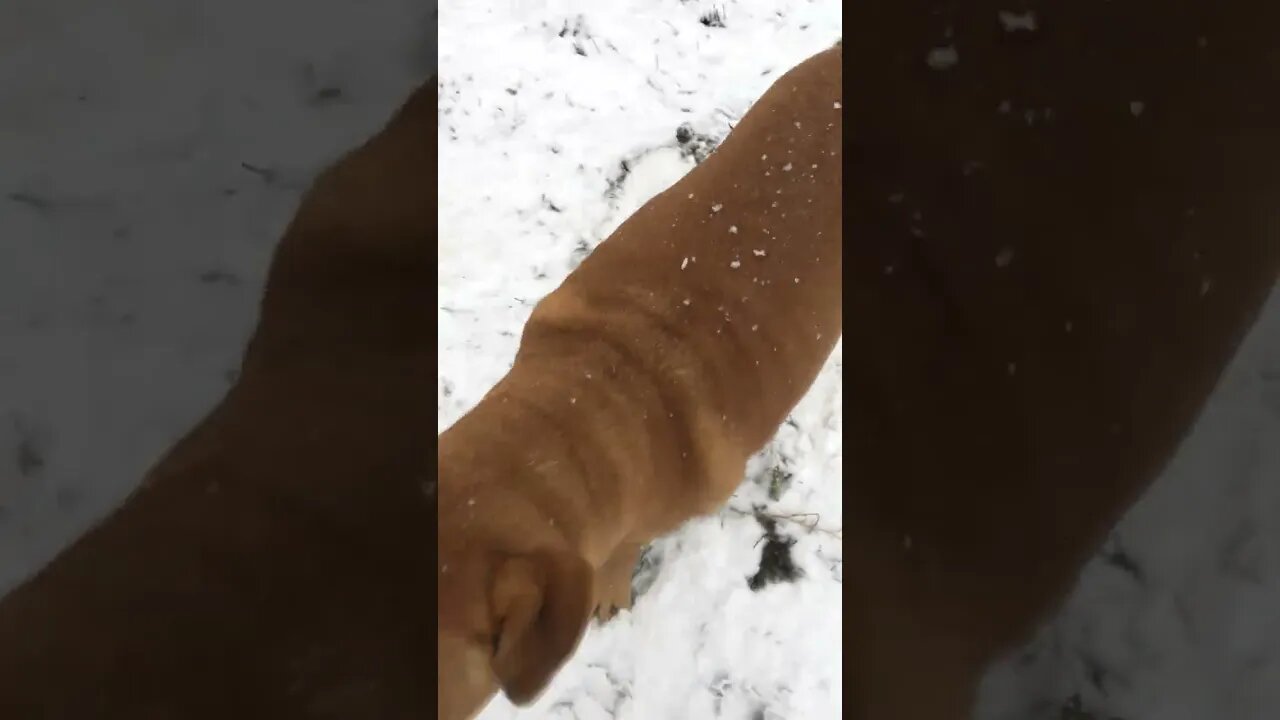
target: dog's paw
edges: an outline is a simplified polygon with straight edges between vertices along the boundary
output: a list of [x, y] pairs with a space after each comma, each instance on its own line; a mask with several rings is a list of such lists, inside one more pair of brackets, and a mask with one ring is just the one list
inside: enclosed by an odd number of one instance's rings
[[603, 587], [597, 587], [597, 603], [594, 615], [598, 621], [603, 624], [614, 618], [622, 609], [630, 609], [632, 605], [631, 589], [630, 582], [616, 583]]
[[632, 579], [640, 553], [640, 545], [629, 544], [618, 548], [606, 564], [597, 571], [595, 586], [596, 607], [595, 616], [602, 623], [609, 621], [621, 610], [631, 608], [633, 599], [632, 594]]
[[620, 606], [612, 603], [602, 603], [596, 607], [594, 615], [597, 620], [600, 624], [605, 624], [612, 620], [621, 610], [630, 608], [630, 603], [624, 606]]

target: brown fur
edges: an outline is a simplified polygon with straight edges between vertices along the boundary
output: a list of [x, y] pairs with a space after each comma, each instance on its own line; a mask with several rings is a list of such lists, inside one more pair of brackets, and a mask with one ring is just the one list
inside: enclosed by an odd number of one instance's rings
[[[630, 579], [640, 545], [723, 503], [743, 478], [745, 460], [769, 439], [814, 379], [841, 333], [841, 50], [821, 53], [781, 77], [749, 111], [712, 156], [633, 215], [537, 306], [524, 330], [514, 367], [473, 409], [439, 437], [440, 547], [439, 683], [441, 720], [468, 718], [501, 686], [515, 703], [532, 701], [576, 646], [595, 606], [602, 616], [629, 603]], [[529, 608], [539, 609], [530, 626]]]
[[[969, 717], [975, 684], [987, 663], [1026, 639], [1071, 588], [1082, 565], [1174, 452], [1274, 284], [1280, 262], [1280, 70], [1273, 6], [1196, 3], [1176, 8], [1149, 0], [1013, 3], [888, 0], [863, 6], [850, 21], [849, 137], [853, 146], [846, 176], [850, 238], [846, 298], [853, 309], [845, 327], [846, 439], [849, 461], [846, 483], [846, 648], [850, 716], [864, 720], [941, 720]], [[1015, 6], [1036, 9], [1037, 31], [1010, 33], [1002, 29], [997, 12]], [[941, 71], [925, 62], [931, 49], [953, 43], [959, 63]]]
[[285, 235], [272, 264], [257, 329], [246, 354], [240, 378], [217, 408], [166, 455], [124, 505], [0, 603], [0, 718], [169, 720], [245, 718], [420, 718], [430, 716], [434, 578], [429, 569], [435, 537], [435, 507], [426, 493], [433, 339], [430, 308], [436, 172], [434, 78], [422, 87], [383, 131], [318, 177]]

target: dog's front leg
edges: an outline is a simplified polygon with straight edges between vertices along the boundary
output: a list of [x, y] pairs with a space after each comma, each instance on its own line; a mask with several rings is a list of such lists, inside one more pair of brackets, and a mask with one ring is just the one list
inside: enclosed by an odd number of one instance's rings
[[619, 545], [596, 574], [595, 587], [596, 606], [595, 615], [602, 623], [611, 619], [620, 610], [630, 608], [632, 603], [631, 581], [643, 547], [641, 543], [627, 541]]

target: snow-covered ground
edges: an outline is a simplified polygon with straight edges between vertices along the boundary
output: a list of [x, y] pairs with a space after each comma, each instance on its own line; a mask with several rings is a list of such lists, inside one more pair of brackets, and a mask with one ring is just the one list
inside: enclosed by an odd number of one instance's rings
[[434, 65], [435, 29], [423, 0], [380, 0], [369, 4], [338, 0], [120, 0], [1, 0], [0, 5], [0, 592], [6, 591], [125, 497], [160, 453], [209, 409], [226, 387], [252, 325], [269, 256], [311, 175], [381, 126]]
[[[421, 0], [221, 0], [129, 0], [128, 5], [87, 0], [5, 0], [0, 15], [0, 593], [5, 591], [121, 500], [159, 453], [209, 408], [225, 387], [250, 328], [269, 254], [311, 174], [379, 126], [428, 70], [432, 28]], [[440, 10], [439, 427], [448, 426], [507, 368], [531, 305], [634, 208], [692, 166], [675, 130], [687, 122], [695, 144], [719, 138], [775, 76], [839, 36], [842, 8], [835, 0], [448, 0]], [[981, 720], [1071, 719], [1072, 695], [1099, 720], [1272, 720], [1280, 716], [1280, 301], [1274, 300], [1174, 465], [1117, 530], [1117, 544], [1086, 570], [1076, 593], [1035, 643], [989, 673]], [[841, 380], [840, 350], [724, 514], [698, 522], [657, 543], [634, 610], [593, 631], [538, 706], [518, 714], [499, 697], [483, 718], [753, 719], [826, 720], [841, 717]], [[804, 576], [751, 589], [766, 553], [772, 577], [786, 575], [788, 557]], [[780, 518], [771, 539], [749, 511], [759, 502]]]
[[[778, 75], [840, 37], [840, 2], [751, 2], [720, 4], [649, 0], [530, 2], [452, 0], [440, 7], [439, 360], [438, 424], [443, 430], [474, 404], [511, 364], [522, 325], [537, 299], [554, 289], [578, 261], [641, 204], [687, 172], [708, 140], [718, 140]], [[481, 718], [678, 719], [832, 719], [841, 717], [841, 353], [838, 348], [814, 388], [772, 445], [750, 468], [751, 479], [721, 515], [697, 521], [654, 545], [637, 604], [605, 625], [592, 627], [575, 657], [536, 705], [520, 713], [499, 696]], [[752, 513], [758, 503], [780, 519], [769, 534]], [[772, 574], [802, 573], [798, 582], [771, 582]], [[690, 142], [678, 143], [677, 129], [686, 123]]]

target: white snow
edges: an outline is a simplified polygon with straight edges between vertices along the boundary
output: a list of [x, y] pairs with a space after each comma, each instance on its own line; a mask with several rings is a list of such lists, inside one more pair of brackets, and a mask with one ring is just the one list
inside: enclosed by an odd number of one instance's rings
[[953, 45], [931, 48], [926, 57], [926, 62], [930, 68], [937, 70], [945, 70], [949, 69], [957, 64], [959, 60], [959, 55], [957, 50]]
[[1274, 292], [1261, 319], [1229, 368], [1208, 407], [1170, 467], [1116, 529], [1115, 545], [1141, 569], [1142, 582], [1100, 557], [1084, 569], [1080, 584], [1061, 612], [1023, 653], [1020, 662], [1010, 661], [989, 672], [983, 717], [989, 720], [1053, 719], [1063, 699], [1078, 693], [1100, 720], [1272, 720], [1280, 714], [1280, 301]]
[[[678, 153], [675, 132], [682, 122], [717, 141], [777, 76], [840, 37], [840, 2], [713, 3], [642, 0], [519, 3], [453, 0], [440, 7], [440, 293], [439, 334], [439, 426], [445, 428], [476, 402], [510, 365], [522, 325], [535, 301], [556, 287], [570, 269], [629, 214], [692, 168], [693, 160]], [[694, 522], [654, 546], [658, 569], [634, 608], [591, 630], [575, 656], [536, 705], [522, 713], [498, 696], [481, 718], [607, 718], [647, 720], [710, 718], [837, 719], [841, 717], [841, 354], [838, 349], [814, 388], [766, 453], [751, 463], [750, 474], [764, 476], [778, 466], [795, 477], [770, 512], [795, 518], [780, 522], [779, 533], [796, 538], [792, 556], [806, 574], [801, 582], [776, 584], [754, 593], [746, 582], [760, 567], [763, 529], [750, 515], [751, 503], [768, 501], [758, 485], [746, 484], [722, 514]], [[725, 28], [705, 27], [698, 19], [715, 8], [723, 10]], [[632, 169], [620, 186], [610, 185], [624, 159]], [[551, 212], [539, 198], [552, 195], [561, 212]], [[708, 197], [710, 213], [732, 211]]]
[[998, 18], [1003, 28], [1006, 32], [1028, 31], [1035, 31], [1038, 26], [1036, 15], [1033, 11], [1027, 11], [1020, 13], [1009, 11], [999, 11]]
[[1008, 247], [1008, 246], [1001, 249], [994, 258], [994, 261], [997, 267], [1004, 268], [1009, 266], [1014, 257], [1015, 251], [1013, 247]]
[[163, 451], [201, 417], [224, 392], [252, 325], [269, 256], [311, 175], [378, 128], [429, 71], [435, 31], [419, 0], [383, 0], [371, 4], [306, 0], [200, 2], [163, 0], [4, 0], [0, 14], [0, 592], [5, 592], [121, 501]]

